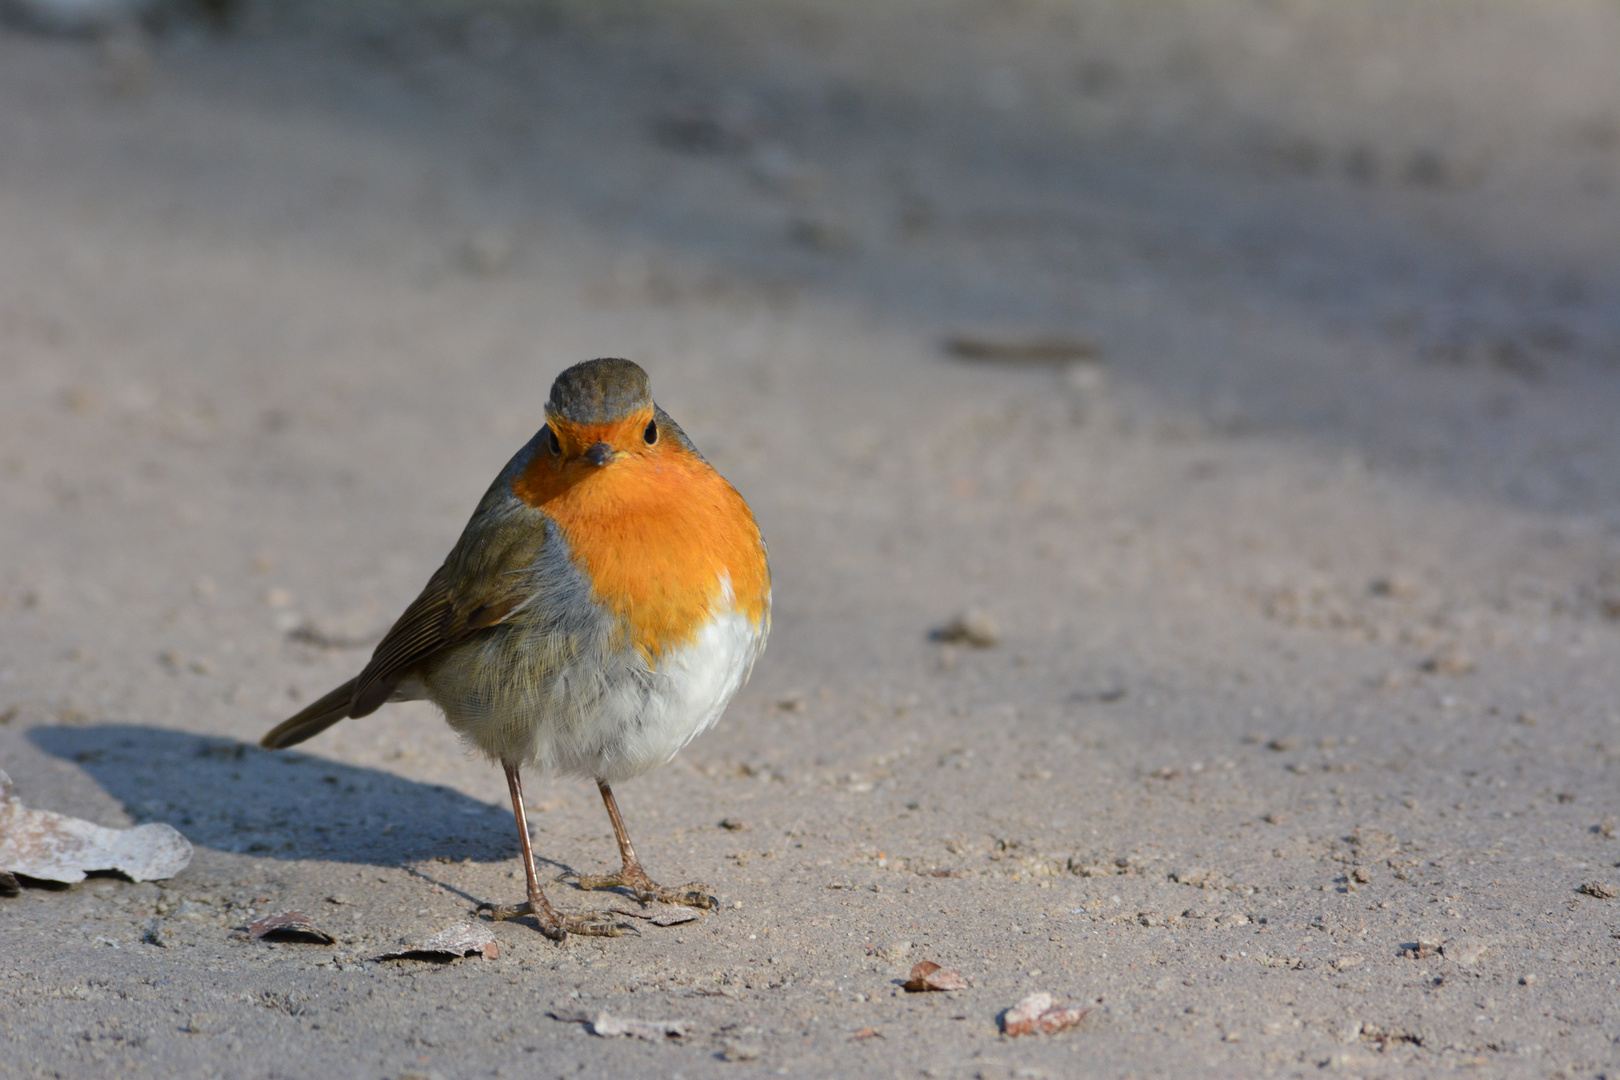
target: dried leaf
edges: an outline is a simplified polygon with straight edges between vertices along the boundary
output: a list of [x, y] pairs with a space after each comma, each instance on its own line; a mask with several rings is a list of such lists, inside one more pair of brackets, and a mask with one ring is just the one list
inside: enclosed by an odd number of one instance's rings
[[996, 646], [1001, 640], [999, 627], [993, 617], [980, 609], [971, 609], [957, 615], [943, 625], [930, 631], [931, 640], [948, 644], [964, 644], [977, 648], [987, 649]]
[[612, 912], [647, 921], [658, 926], [667, 926], [680, 924], [698, 919], [702, 914], [698, 909], [677, 905], [643, 905], [638, 908], [633, 908], [626, 906], [617, 906], [610, 908]]
[[619, 1017], [602, 1010], [593, 1016], [582, 1014], [550, 1014], [558, 1019], [585, 1022], [593, 1035], [606, 1038], [628, 1036], [650, 1041], [660, 1042], [667, 1038], [681, 1038], [686, 1035], [687, 1021], [651, 1021]]
[[945, 968], [931, 961], [921, 961], [912, 967], [908, 981], [903, 984], [903, 988], [910, 992], [966, 990], [968, 983], [958, 970]]
[[1056, 1001], [1050, 993], [1039, 992], [1027, 996], [1003, 1014], [1001, 1020], [1004, 1033], [1013, 1036], [1035, 1033], [1050, 1034], [1078, 1024], [1090, 1009], [1073, 1005], [1067, 1001]]
[[276, 941], [310, 943], [328, 945], [334, 944], [335, 939], [321, 929], [303, 912], [296, 910], [287, 910], [262, 917], [247, 927], [248, 937], [255, 940], [267, 939]]
[[419, 943], [409, 945], [401, 951], [385, 955], [379, 959], [411, 959], [441, 962], [478, 953], [488, 959], [498, 959], [499, 949], [492, 930], [486, 925], [469, 922], [459, 922], [442, 930]]
[[943, 346], [949, 354], [964, 359], [991, 362], [1057, 365], [1097, 359], [1098, 349], [1094, 343], [1079, 338], [1056, 336], [1017, 338], [1000, 338], [959, 332], [947, 338]]
[[83, 881], [88, 871], [118, 870], [137, 882], [170, 878], [188, 866], [194, 849], [184, 836], [167, 824], [151, 823], [124, 830], [106, 828], [87, 821], [52, 812], [26, 809], [12, 793], [10, 778], [0, 770], [0, 869], [14, 880], [14, 875], [66, 883]]

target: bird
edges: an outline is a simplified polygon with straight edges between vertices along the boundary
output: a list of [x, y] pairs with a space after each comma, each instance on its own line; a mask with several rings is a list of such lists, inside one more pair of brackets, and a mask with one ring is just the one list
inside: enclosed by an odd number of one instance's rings
[[624, 824], [611, 786], [664, 765], [718, 718], [747, 679], [765, 646], [771, 623], [771, 578], [767, 547], [748, 503], [704, 458], [673, 419], [652, 400], [647, 372], [626, 358], [600, 358], [572, 365], [555, 378], [544, 408], [545, 423], [494, 479], [444, 562], [385, 635], [362, 672], [266, 733], [260, 745], [277, 750], [303, 742], [343, 719], [365, 717], [389, 701], [428, 700], [438, 707], [453, 730], [505, 772], [528, 886], [526, 901], [508, 906], [485, 905], [495, 920], [533, 915], [541, 932], [559, 943], [569, 934], [612, 936], [620, 925], [606, 914], [561, 915], [542, 892], [524, 807], [521, 772], [525, 767], [595, 780], [615, 834], [622, 864], [618, 873], [577, 878], [584, 889], [625, 889], [639, 900], [711, 908], [717, 904], [701, 884], [661, 887], [643, 869]]

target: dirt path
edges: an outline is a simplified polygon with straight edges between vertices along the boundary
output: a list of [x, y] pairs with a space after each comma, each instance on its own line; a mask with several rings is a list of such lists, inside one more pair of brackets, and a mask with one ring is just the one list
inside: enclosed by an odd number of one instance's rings
[[[27, 803], [113, 825], [169, 821], [199, 848], [180, 878], [141, 886], [110, 878], [0, 900], [0, 1076], [921, 1076], [1433, 1075], [1590, 1076], [1620, 1072], [1617, 967], [1620, 671], [1620, 13], [1611, 4], [781, 4], [507, 6], [248, 10], [225, 36], [179, 22], [159, 37], [91, 43], [0, 30], [0, 761]], [[754, 505], [772, 548], [777, 604], [771, 649], [717, 731], [618, 796], [654, 875], [708, 881], [724, 905], [701, 921], [558, 948], [522, 924], [497, 925], [498, 960], [376, 960], [522, 888], [500, 773], [466, 754], [430, 709], [395, 705], [283, 755], [252, 746], [267, 727], [348, 676], [443, 555], [493, 473], [532, 432], [554, 373], [596, 354], [637, 358], [662, 404]], [[612, 834], [588, 785], [532, 782], [536, 845], [560, 874], [609, 866]], [[1005, 1040], [996, 1015], [1037, 989], [1093, 1004], [1078, 1030]], [[952, 334], [997, 346], [1041, 337], [1096, 347], [1097, 360], [1024, 365], [947, 356]], [[250, 943], [232, 931], [286, 907], [310, 913], [336, 945]], [[593, 1039], [574, 1015], [686, 1022], [679, 1040]], [[998, 626], [993, 648], [930, 641], [929, 631], [974, 608]], [[898, 985], [923, 958], [961, 970], [968, 990], [910, 995]], [[564, 882], [550, 891], [565, 909], [594, 903]]]

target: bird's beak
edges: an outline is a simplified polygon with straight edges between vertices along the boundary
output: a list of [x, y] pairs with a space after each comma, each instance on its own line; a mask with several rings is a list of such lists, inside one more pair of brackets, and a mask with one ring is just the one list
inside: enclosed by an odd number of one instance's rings
[[617, 454], [610, 445], [604, 442], [597, 442], [584, 452], [582, 457], [591, 464], [598, 467], [604, 466], [616, 458]]

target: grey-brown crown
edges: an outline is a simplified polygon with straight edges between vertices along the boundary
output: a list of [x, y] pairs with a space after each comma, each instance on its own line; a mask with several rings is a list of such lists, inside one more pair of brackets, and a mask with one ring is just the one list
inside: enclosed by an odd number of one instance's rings
[[597, 424], [615, 421], [652, 404], [648, 377], [640, 366], [626, 359], [602, 358], [579, 363], [563, 371], [553, 383], [547, 407], [550, 413], [575, 424]]

